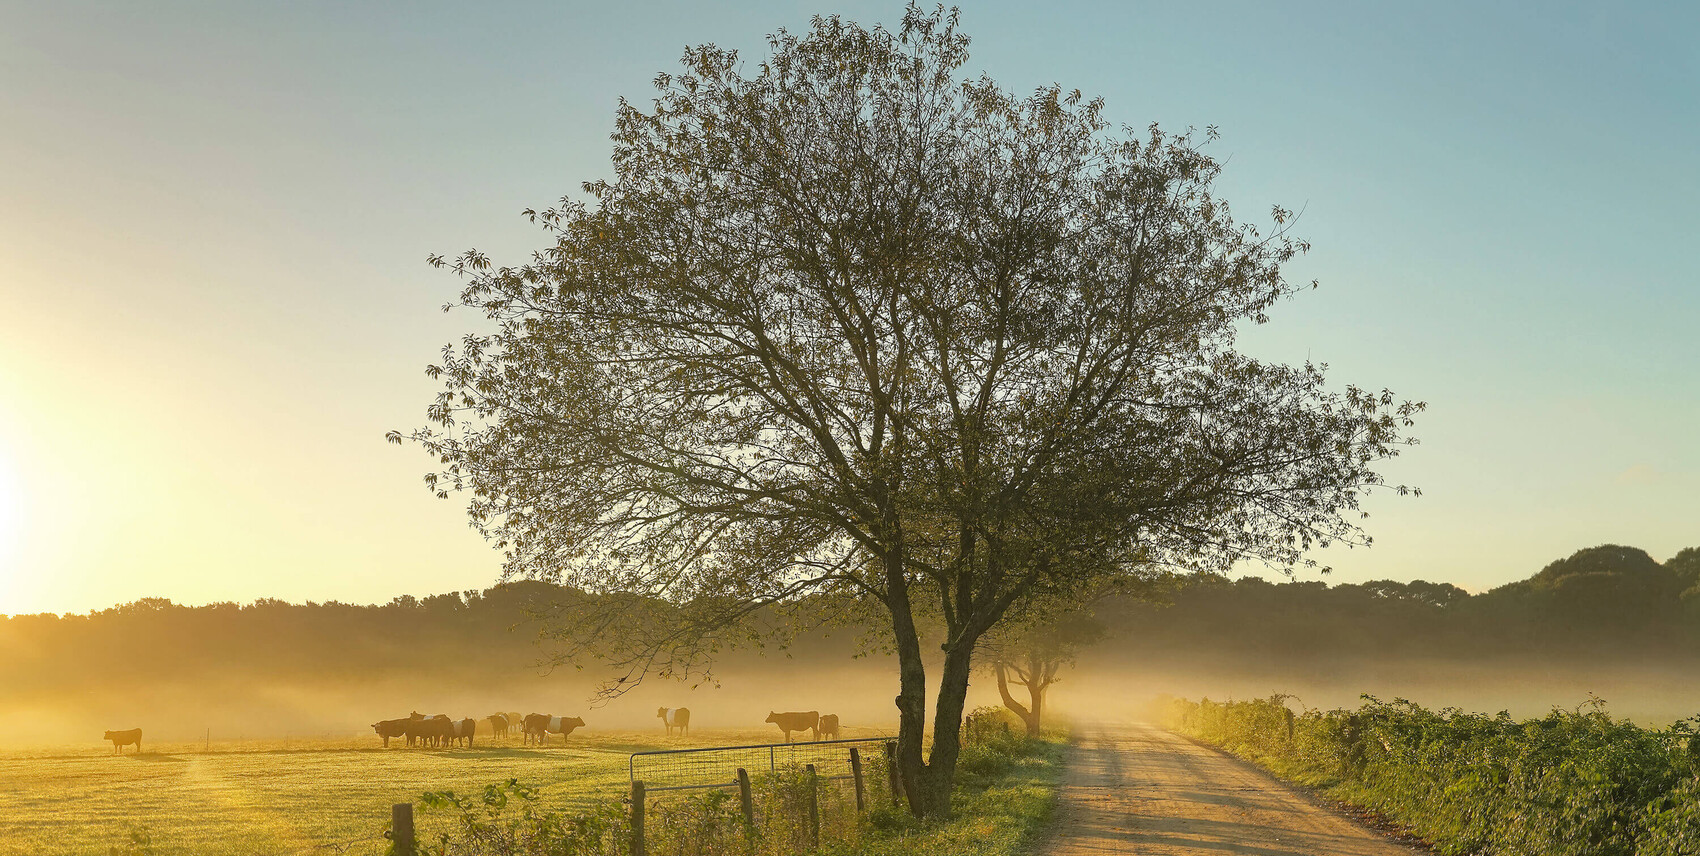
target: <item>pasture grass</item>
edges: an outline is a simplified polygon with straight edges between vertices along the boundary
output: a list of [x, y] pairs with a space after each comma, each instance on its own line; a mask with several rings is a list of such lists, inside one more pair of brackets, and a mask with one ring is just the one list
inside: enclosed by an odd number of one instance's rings
[[[195, 856], [364, 856], [383, 853], [391, 804], [414, 801], [425, 791], [475, 791], [490, 783], [517, 778], [540, 789], [540, 803], [567, 812], [585, 811], [626, 794], [628, 753], [650, 749], [772, 742], [777, 732], [700, 729], [687, 739], [646, 732], [579, 732], [563, 742], [555, 735], [547, 747], [524, 746], [517, 737], [498, 741], [481, 735], [472, 749], [406, 749], [398, 739], [384, 750], [375, 736], [212, 743], [145, 743], [143, 754], [110, 755], [110, 744], [0, 753], [0, 856], [124, 853]], [[416, 810], [421, 840], [430, 840], [449, 819]]]
[[866, 832], [851, 847], [823, 847], [825, 853], [876, 856], [906, 856], [911, 853], [932, 856], [1012, 856], [1028, 852], [1052, 817], [1063, 769], [1063, 748], [1067, 742], [1062, 733], [1049, 733], [1042, 739], [1012, 738], [991, 740], [964, 748], [953, 804], [953, 815], [949, 820], [923, 823], [913, 820], [907, 813], [883, 807], [871, 815]]

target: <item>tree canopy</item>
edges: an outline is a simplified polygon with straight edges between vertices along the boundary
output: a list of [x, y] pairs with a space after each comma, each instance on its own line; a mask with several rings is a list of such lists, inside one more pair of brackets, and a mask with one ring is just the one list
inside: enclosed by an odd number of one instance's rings
[[[470, 334], [431, 370], [446, 386], [430, 414], [438, 427], [411, 434], [444, 463], [432, 486], [471, 491], [471, 519], [508, 550], [507, 573], [562, 581], [609, 597], [573, 640], [628, 668], [611, 691], [649, 671], [698, 674], [745, 618], [812, 594], [830, 594], [877, 605], [899, 659], [899, 762], [912, 809], [923, 815], [947, 812], [974, 643], [1029, 597], [1062, 598], [1152, 567], [1222, 570], [1244, 559], [1299, 566], [1313, 547], [1365, 541], [1351, 514], [1421, 407], [1384, 392], [1329, 389], [1321, 367], [1269, 365], [1234, 350], [1235, 331], [1296, 290], [1280, 269], [1307, 246], [1289, 233], [1291, 213], [1275, 208], [1271, 232], [1236, 222], [1211, 189], [1221, 167], [1201, 150], [1212, 135], [1112, 129], [1099, 101], [1054, 85], [1021, 97], [962, 73], [969, 46], [953, 12], [910, 9], [897, 31], [818, 17], [805, 35], [780, 31], [757, 66], [711, 44], [689, 49], [647, 106], [621, 102], [613, 138], [615, 177], [532, 217], [554, 237], [527, 265], [499, 266], [477, 251], [434, 261], [468, 278], [460, 302], [494, 321], [494, 332]], [[946, 630], [930, 758], [922, 758], [927, 689], [916, 616], [935, 613]], [[650, 619], [629, 622], [612, 603]]]

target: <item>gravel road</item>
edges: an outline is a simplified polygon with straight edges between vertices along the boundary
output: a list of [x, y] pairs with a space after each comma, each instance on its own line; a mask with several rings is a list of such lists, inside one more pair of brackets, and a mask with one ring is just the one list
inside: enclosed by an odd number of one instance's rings
[[1253, 766], [1155, 727], [1140, 725], [1091, 726], [1072, 749], [1059, 797], [1058, 820], [1040, 852], [1052, 856], [1083, 856], [1114, 853], [1147, 856], [1250, 854], [1254, 856], [1411, 856], [1420, 852], [1319, 804]]

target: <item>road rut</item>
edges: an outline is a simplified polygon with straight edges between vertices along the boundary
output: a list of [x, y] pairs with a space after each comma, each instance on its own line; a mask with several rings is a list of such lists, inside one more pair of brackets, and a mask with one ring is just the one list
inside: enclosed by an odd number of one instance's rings
[[1070, 752], [1053, 833], [1039, 852], [1052, 856], [1096, 856], [1109, 853], [1154, 856], [1249, 854], [1256, 856], [1410, 856], [1420, 852], [1323, 807], [1251, 765], [1148, 725], [1096, 726]]

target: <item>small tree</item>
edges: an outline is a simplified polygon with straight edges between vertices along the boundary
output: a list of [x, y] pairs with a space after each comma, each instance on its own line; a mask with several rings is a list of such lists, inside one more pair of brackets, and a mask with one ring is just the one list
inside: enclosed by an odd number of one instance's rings
[[[460, 301], [492, 319], [495, 331], [470, 335], [430, 371], [446, 385], [429, 415], [441, 427], [412, 433], [444, 466], [427, 480], [443, 496], [465, 488], [473, 522], [508, 551], [507, 574], [568, 582], [590, 594], [562, 633], [570, 644], [620, 667], [607, 692], [621, 692], [649, 673], [702, 675], [718, 648], [750, 630], [749, 620], [816, 596], [876, 604], [898, 658], [899, 771], [914, 813], [948, 814], [973, 649], [1016, 602], [1034, 595], [1066, 600], [1148, 564], [1220, 569], [1246, 559], [1293, 565], [1313, 546], [1365, 540], [1347, 518], [1419, 405], [1395, 403], [1391, 394], [1326, 390], [1320, 368], [1265, 365], [1233, 351], [1234, 330], [1295, 290], [1279, 269], [1305, 246], [1284, 234], [1290, 216], [1277, 208], [1273, 236], [1235, 223], [1209, 189], [1219, 169], [1190, 135], [1112, 135], [1097, 102], [1053, 86], [1021, 98], [958, 74], [968, 55], [954, 14], [910, 8], [899, 33], [818, 17], [806, 37], [780, 32], [750, 74], [732, 51], [693, 47], [647, 109], [621, 103], [614, 136], [614, 179], [585, 186], [591, 200], [531, 214], [555, 239], [523, 267], [497, 267], [475, 250], [445, 264], [469, 279]], [[928, 682], [916, 617], [922, 607], [944, 625], [931, 754], [924, 753]]]
[[[1023, 721], [1030, 736], [1039, 736], [1048, 689], [1059, 680], [1057, 676], [1062, 667], [1073, 663], [1082, 649], [1099, 641], [1106, 633], [1107, 627], [1086, 609], [1071, 608], [1058, 615], [1043, 616], [1038, 622], [1025, 618], [1021, 623], [1009, 622], [987, 636], [982, 645], [983, 656], [989, 661], [1003, 704]], [[1025, 688], [1027, 697], [1025, 704], [1017, 700], [1009, 689], [1011, 684]]]

